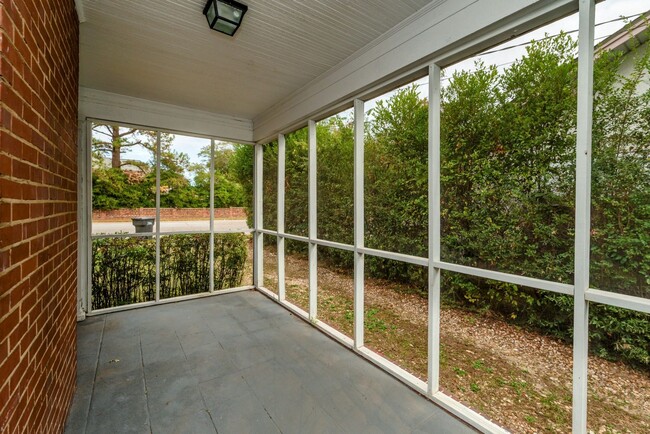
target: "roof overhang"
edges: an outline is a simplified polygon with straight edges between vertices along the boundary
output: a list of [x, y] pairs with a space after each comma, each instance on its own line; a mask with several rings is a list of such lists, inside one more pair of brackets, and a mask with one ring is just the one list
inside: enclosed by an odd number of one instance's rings
[[640, 16], [604, 40], [597, 46], [596, 51], [598, 53], [606, 51], [613, 51], [625, 54], [648, 41], [649, 36], [648, 21], [650, 18], [650, 10], [648, 12]]
[[[332, 4], [325, 2], [269, 2], [250, 0], [246, 22], [233, 39], [208, 29], [202, 14], [203, 0], [161, 3], [154, 0], [115, 0], [111, 2], [79, 0], [79, 15], [85, 15], [86, 21], [80, 26], [81, 78], [80, 116], [112, 120], [248, 142], [264, 142], [305, 124], [308, 119], [317, 119], [351, 106], [355, 98], [366, 99], [423, 75], [429, 63], [445, 66], [578, 10], [576, 0], [434, 0], [396, 0], [385, 4], [385, 8], [369, 8], [363, 0]], [[277, 23], [281, 14], [291, 19], [284, 28]], [[328, 20], [320, 8], [327, 8]], [[397, 16], [398, 24], [388, 24]]]

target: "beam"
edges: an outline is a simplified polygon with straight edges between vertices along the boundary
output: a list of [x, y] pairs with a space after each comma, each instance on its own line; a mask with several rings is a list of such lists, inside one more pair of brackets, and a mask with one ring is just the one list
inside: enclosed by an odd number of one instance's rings
[[262, 145], [255, 145], [254, 150], [254, 192], [253, 215], [254, 237], [254, 262], [253, 266], [254, 274], [253, 278], [255, 287], [258, 288], [264, 286], [263, 257], [263, 233], [261, 232], [263, 221], [263, 206], [262, 202], [263, 186], [263, 149]]
[[214, 167], [215, 145], [215, 140], [211, 138], [210, 145], [210, 165], [209, 169], [210, 173], [210, 181], [209, 192], [210, 196], [209, 200], [210, 212], [209, 219], [210, 217], [209, 228], [210, 232], [209, 239], [209, 264], [210, 268], [209, 273], [209, 292], [214, 293], [214, 287], [214, 219], [215, 215], [214, 211], [215, 179]]
[[253, 143], [253, 128], [252, 121], [159, 102], [82, 87], [79, 90], [79, 119], [89, 118], [98, 120], [115, 122], [125, 125], [132, 125], [159, 130], [166, 132], [180, 133], [241, 143]]
[[155, 265], [156, 270], [155, 285], [155, 301], [160, 302], [160, 246], [161, 241], [160, 230], [160, 211], [161, 193], [160, 189], [161, 175], [161, 131], [156, 131], [156, 148], [155, 159], [156, 181], [156, 188], [155, 201], [156, 207], [155, 230], [156, 243], [155, 248], [156, 252]]
[[360, 100], [354, 100], [354, 107], [354, 226], [354, 326], [353, 324], [354, 347], [358, 349], [364, 346], [364, 254], [361, 250], [364, 246], [364, 114], [364, 102]]
[[285, 230], [285, 191], [286, 143], [284, 134], [278, 135], [278, 163], [277, 186], [277, 260], [278, 285], [278, 298], [280, 302], [284, 301], [286, 296], [285, 281], [285, 237], [281, 235]]
[[85, 12], [84, 10], [83, 1], [81, 0], [74, 0], [75, 4], [75, 7], [77, 12], [79, 24], [84, 23], [86, 20]]
[[586, 299], [586, 293], [589, 288], [590, 256], [591, 158], [593, 105], [593, 77], [595, 0], [579, 0], [579, 20], [577, 102], [576, 170], [574, 273], [574, 321], [573, 344], [573, 407], [572, 428], [574, 434], [585, 434], [587, 430], [588, 351], [588, 333], [589, 303]]
[[440, 135], [441, 81], [441, 71], [439, 66], [434, 64], [429, 67], [428, 124], [428, 260], [428, 374], [427, 391], [431, 396], [439, 391], [440, 349], [440, 335], [441, 269], [434, 265], [440, 262], [441, 255], [440, 198], [440, 150], [441, 146]]
[[542, 1], [538, 0], [456, 0], [454, 1], [434, 2], [403, 22], [396, 25], [393, 29], [350, 56], [338, 66], [327, 72], [254, 118], [254, 140], [259, 143], [273, 140], [276, 134], [293, 130], [308, 119], [319, 119], [336, 107], [341, 107], [355, 99], [366, 99], [373, 90], [419, 69], [424, 70], [430, 62], [435, 61], [438, 65], [445, 66], [458, 61], [467, 56], [504, 41], [575, 11], [576, 7], [575, 0]]
[[317, 244], [314, 242], [317, 238], [317, 161], [316, 124], [312, 119], [308, 123], [308, 182], [308, 206], [309, 246], [308, 244], [309, 260], [309, 319], [313, 321], [317, 318]]

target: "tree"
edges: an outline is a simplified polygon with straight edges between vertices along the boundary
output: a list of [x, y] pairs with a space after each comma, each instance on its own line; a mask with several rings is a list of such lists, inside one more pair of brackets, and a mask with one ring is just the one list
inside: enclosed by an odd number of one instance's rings
[[[245, 146], [251, 148], [253, 146], [226, 144], [221, 143], [215, 145], [213, 158], [215, 193], [215, 208], [236, 207], [244, 206], [244, 189], [236, 179], [231, 169], [231, 163], [238, 147]], [[199, 152], [200, 163], [196, 163], [190, 166], [190, 171], [192, 174], [192, 180], [194, 188], [201, 196], [207, 198], [208, 202], [205, 206], [209, 206], [210, 184], [210, 169], [211, 145], [206, 145]]]
[[[106, 209], [129, 208], [154, 205], [156, 179], [155, 168], [157, 149], [157, 132], [122, 127], [112, 124], [94, 124], [92, 142], [93, 174], [93, 204], [96, 209]], [[160, 133], [161, 205], [165, 207], [205, 206], [191, 189], [190, 181], [186, 177], [186, 172], [191, 168], [188, 155], [173, 149], [174, 134]], [[129, 158], [129, 154], [136, 151], [138, 146], [146, 151], [147, 157]], [[105, 162], [106, 158], [110, 158], [110, 167]]]
[[[121, 127], [116, 124], [107, 124], [95, 123], [92, 127], [92, 150], [95, 161], [100, 162], [100, 166], [104, 166], [103, 161], [105, 157], [109, 156], [111, 162], [110, 167], [116, 169], [128, 164], [139, 168], [147, 174], [154, 165], [155, 160], [157, 133], [140, 129]], [[163, 158], [161, 162], [166, 158], [171, 161], [179, 157], [171, 149], [174, 138], [174, 134], [161, 133], [161, 154]], [[124, 158], [134, 147], [140, 145], [150, 153], [150, 160], [145, 162], [135, 159]]]

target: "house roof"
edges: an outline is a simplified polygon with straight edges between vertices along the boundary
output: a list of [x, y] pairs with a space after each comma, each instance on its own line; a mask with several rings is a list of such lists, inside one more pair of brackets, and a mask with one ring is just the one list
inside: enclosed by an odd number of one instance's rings
[[596, 52], [611, 51], [620, 51], [623, 55], [638, 46], [645, 43], [648, 39], [649, 34], [648, 30], [650, 23], [650, 11], [647, 11], [631, 22], [627, 24], [598, 44], [596, 48]]

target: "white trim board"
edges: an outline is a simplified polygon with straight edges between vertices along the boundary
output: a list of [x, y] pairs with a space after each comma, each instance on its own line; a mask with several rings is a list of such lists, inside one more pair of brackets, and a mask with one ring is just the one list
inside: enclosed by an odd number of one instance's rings
[[79, 119], [89, 118], [127, 124], [143, 125], [149, 128], [167, 130], [233, 141], [240, 143], [252, 143], [253, 137], [253, 125], [251, 120], [244, 119], [148, 100], [102, 91], [95, 89], [80, 87], [79, 92]]
[[462, 59], [472, 52], [476, 52], [575, 11], [577, 7], [575, 0], [522, 0], [515, 2], [507, 0], [456, 0], [443, 2], [432, 8], [427, 8], [416, 19], [410, 18], [408, 24], [395, 31], [378, 43], [373, 42], [371, 48], [364, 47], [337, 66], [254, 118], [254, 140], [259, 143], [275, 139], [276, 134], [288, 132], [294, 127], [325, 112], [335, 106], [341, 106], [355, 98], [364, 98], [377, 84], [384, 83], [418, 68], [423, 68], [432, 60], [443, 66]]
[[86, 18], [83, 4], [82, 0], [74, 0], [75, 6], [75, 10], [76, 8], [79, 24], [80, 24], [86, 21]]

